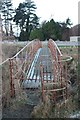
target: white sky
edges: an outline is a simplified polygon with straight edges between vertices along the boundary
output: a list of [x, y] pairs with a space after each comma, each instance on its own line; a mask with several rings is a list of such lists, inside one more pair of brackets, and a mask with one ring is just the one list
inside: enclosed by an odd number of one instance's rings
[[[74, 25], [78, 24], [78, 3], [80, 0], [33, 0], [35, 3], [37, 7], [36, 14], [37, 12], [38, 17], [42, 17], [40, 18], [40, 22], [41, 22], [45, 20], [47, 20], [47, 21], [51, 19], [52, 18], [56, 21], [60, 22], [61, 20], [61, 22], [65, 21], [68, 17], [72, 20], [71, 21], [73, 24]], [[12, 0], [14, 6], [16, 9], [19, 4], [20, 3], [26, 0]]]

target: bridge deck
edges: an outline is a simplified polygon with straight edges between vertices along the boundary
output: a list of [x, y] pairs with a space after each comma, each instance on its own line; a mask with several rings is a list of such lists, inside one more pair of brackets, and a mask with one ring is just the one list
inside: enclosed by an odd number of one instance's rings
[[50, 53], [49, 49], [47, 45], [47, 42], [46, 44], [41, 47], [43, 48], [38, 49], [37, 53], [35, 55], [31, 65], [29, 71], [26, 72], [26, 75], [27, 77], [23, 84], [24, 88], [37, 88], [41, 85], [40, 78], [40, 65], [44, 66], [43, 67], [43, 75], [44, 73], [43, 78], [45, 80], [49, 80], [53, 79], [53, 74], [51, 73], [53, 73], [52, 69], [52, 65]]

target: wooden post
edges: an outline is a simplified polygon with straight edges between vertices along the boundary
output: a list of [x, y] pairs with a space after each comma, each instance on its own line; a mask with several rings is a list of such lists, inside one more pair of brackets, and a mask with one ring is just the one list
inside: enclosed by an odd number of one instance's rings
[[13, 97], [15, 96], [15, 90], [13, 80], [13, 60], [11, 59], [9, 59], [9, 63], [10, 75], [10, 96]]
[[66, 100], [67, 98], [67, 62], [65, 62], [65, 75], [66, 87]]

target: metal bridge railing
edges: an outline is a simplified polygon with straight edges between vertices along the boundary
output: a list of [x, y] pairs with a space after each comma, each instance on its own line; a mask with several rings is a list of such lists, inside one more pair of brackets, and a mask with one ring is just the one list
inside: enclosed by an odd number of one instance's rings
[[[52, 61], [51, 69], [53, 76], [52, 74], [53, 78], [52, 76], [51, 80], [46, 79], [45, 81], [44, 76], [44, 66], [42, 63], [40, 68], [41, 70], [41, 78], [42, 94], [42, 98], [43, 102], [45, 98], [44, 95], [45, 97], [45, 92], [47, 92], [51, 94], [51, 99], [53, 99], [55, 103], [58, 99], [62, 99], [61, 98], [65, 101], [69, 95], [67, 85], [68, 87], [68, 82], [69, 82], [67, 78], [67, 68], [68, 70], [67, 66], [67, 62], [71, 60], [73, 58], [69, 56], [68, 56], [66, 60], [66, 57], [64, 61], [63, 58], [63, 56], [61, 52], [55, 42], [51, 39], [49, 39], [48, 43], [48, 47], [50, 51], [51, 57], [51, 63]], [[46, 86], [47, 84], [47, 88]], [[47, 73], [46, 74], [47, 76]]]
[[37, 50], [42, 47], [41, 43], [40, 41], [36, 39], [37, 40], [34, 40], [30, 42], [23, 48], [14, 56], [12, 58], [8, 58], [8, 59], [0, 64], [0, 69], [2, 69], [2, 95], [3, 107], [7, 102], [7, 105], [10, 101], [11, 97], [14, 97], [20, 95], [21, 85], [22, 81], [26, 78], [26, 71], [30, 69], [30, 65], [32, 62], [34, 56]]

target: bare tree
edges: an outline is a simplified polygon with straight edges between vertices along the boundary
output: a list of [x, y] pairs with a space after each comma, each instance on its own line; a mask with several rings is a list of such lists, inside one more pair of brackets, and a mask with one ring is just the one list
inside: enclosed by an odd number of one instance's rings
[[1, 10], [2, 14], [2, 18], [3, 22], [2, 20], [3, 24], [4, 28], [5, 28], [6, 36], [8, 36], [9, 32], [9, 30], [12, 31], [12, 26], [11, 21], [13, 18], [12, 17], [12, 13], [15, 11], [12, 9], [12, 5], [11, 0], [5, 0], [1, 3], [2, 5]]

